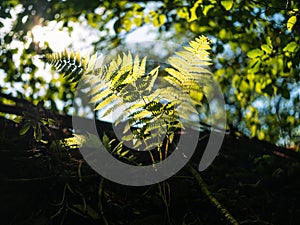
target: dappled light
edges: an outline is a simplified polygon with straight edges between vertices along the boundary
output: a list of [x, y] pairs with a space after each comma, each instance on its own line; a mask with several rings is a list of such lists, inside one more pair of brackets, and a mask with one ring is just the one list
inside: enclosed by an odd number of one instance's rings
[[54, 51], [63, 51], [71, 42], [72, 41], [70, 37], [67, 32], [61, 31], [57, 30], [59, 29], [53, 30], [49, 29], [49, 27], [42, 27], [41, 25], [37, 25], [33, 27], [31, 31], [33, 35], [33, 41], [37, 43], [40, 47], [44, 47], [47, 43], [53, 50]]
[[29, 225], [83, 225], [226, 225], [299, 225], [300, 166], [300, 3], [296, 0], [246, 0], [158, 0], [152, 1], [6, 0], [0, 2], [0, 193], [1, 214], [0, 224]]

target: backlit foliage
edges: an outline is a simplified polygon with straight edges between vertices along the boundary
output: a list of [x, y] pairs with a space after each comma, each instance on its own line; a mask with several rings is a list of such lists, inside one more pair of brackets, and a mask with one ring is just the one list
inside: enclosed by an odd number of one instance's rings
[[112, 113], [115, 118], [115, 126], [121, 122], [128, 121], [127, 125], [124, 130], [124, 134], [123, 141], [133, 141], [135, 150], [143, 146], [144, 149], [149, 150], [156, 148], [161, 151], [163, 143], [162, 139], [166, 134], [167, 142], [172, 143], [175, 132], [179, 129], [183, 129], [187, 126], [200, 130], [200, 124], [197, 122], [198, 112], [195, 108], [201, 106], [201, 102], [203, 97], [203, 88], [212, 80], [212, 75], [207, 66], [210, 64], [209, 54], [210, 46], [209, 40], [205, 36], [201, 36], [193, 41], [182, 51], [176, 53], [177, 57], [170, 57], [169, 60], [171, 67], [165, 69], [165, 73], [161, 78], [167, 81], [168, 85], [160, 87], [158, 80], [160, 68], [156, 67], [149, 71], [146, 71], [146, 57], [141, 59], [137, 56], [133, 57], [130, 52], [118, 56], [107, 65], [102, 65], [100, 58], [96, 59], [96, 55], [93, 55], [90, 61], [87, 57], [80, 57], [80, 53], [56, 53], [45, 56], [45, 60], [52, 64], [59, 70], [66, 74], [66, 78], [71, 82], [76, 83], [81, 79], [77, 88], [82, 88], [89, 87], [88, 96], [90, 96], [90, 102], [95, 104], [94, 110], [101, 112], [104, 117]]
[[[37, 26], [45, 27], [49, 24], [56, 23], [55, 28], [62, 30], [67, 30], [70, 34], [77, 33], [75, 24], [82, 24], [87, 30], [97, 34], [98, 39], [93, 41], [93, 47], [102, 52], [111, 50], [125, 43], [127, 37], [140, 27], [153, 28], [157, 36], [156, 40], [180, 44], [201, 34], [210, 37], [213, 43], [212, 52], [213, 59], [212, 70], [222, 89], [227, 106], [228, 122], [246, 135], [282, 145], [298, 145], [300, 133], [300, 116], [299, 112], [300, 102], [299, 92], [300, 56], [299, 40], [300, 25], [299, 0], [280, 1], [276, 0], [260, 1], [254, 0], [245, 1], [237, 0], [202, 0], [126, 1], [55, 1], [41, 1], [9, 0], [0, 2], [0, 57], [1, 79], [6, 83], [0, 86], [1, 90], [29, 100], [36, 104], [43, 98], [47, 106], [54, 110], [59, 111], [58, 102], [64, 101], [63, 111], [68, 114], [72, 104], [74, 85], [64, 79], [53, 77], [47, 82], [38, 70], [40, 66], [34, 58], [52, 50], [50, 44], [34, 41], [32, 29]], [[90, 33], [85, 31], [86, 39], [84, 43], [88, 40]], [[22, 86], [18, 92], [14, 90], [14, 86]], [[78, 44], [75, 40], [72, 47], [78, 49]], [[15, 43], [21, 43], [21, 48]], [[41, 94], [41, 90], [47, 94]]]

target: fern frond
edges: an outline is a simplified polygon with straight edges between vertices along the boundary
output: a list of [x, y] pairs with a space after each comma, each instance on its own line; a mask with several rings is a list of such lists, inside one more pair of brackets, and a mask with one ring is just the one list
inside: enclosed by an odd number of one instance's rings
[[[146, 75], [144, 75], [138, 78], [135, 83], [136, 87], [140, 94], [141, 95], [145, 96], [149, 95], [151, 91], [153, 88], [155, 82], [158, 76], [159, 67], [156, 67]], [[143, 70], [143, 74], [144, 72], [146, 70]]]
[[[152, 133], [152, 137], [155, 137], [155, 135], [164, 136], [162, 135], [166, 134], [167, 129], [167, 125], [163, 120], [157, 119], [152, 119], [151, 122], [146, 124], [144, 130], [147, 133]], [[152, 132], [155, 131], [155, 133]]]
[[[100, 69], [93, 71], [90, 74], [96, 77], [90, 79], [91, 84], [91, 89], [89, 93], [91, 97], [91, 102], [99, 102], [95, 110], [97, 110], [109, 103], [107, 99], [108, 97], [111, 101], [111, 96], [114, 95], [119, 99], [115, 103], [118, 105], [111, 104], [107, 109], [103, 115], [109, 114], [120, 108], [122, 104], [128, 104], [122, 114], [117, 118], [115, 122], [118, 123], [134, 115], [133, 112], [136, 112], [142, 109], [143, 110], [142, 106], [146, 104], [144, 98], [151, 92], [158, 75], [158, 67], [154, 68], [149, 74], [145, 75], [146, 62], [146, 58], [144, 58], [140, 61], [137, 55], [132, 61], [132, 56], [129, 52], [128, 54], [123, 54], [123, 57], [118, 56], [118, 58], [110, 63], [105, 70], [106, 71]], [[98, 74], [102, 74], [104, 71], [105, 75], [100, 75], [99, 81], [97, 80]], [[148, 111], [146, 114], [151, 115]]]
[[130, 114], [129, 117], [131, 119], [134, 121], [142, 121], [144, 119], [148, 117], [150, 118], [152, 115], [152, 113], [150, 111], [142, 109], [138, 110]]
[[90, 59], [88, 55], [86, 55], [82, 57], [80, 52], [75, 53], [73, 51], [69, 53], [68, 54], [66, 50], [65, 51], [58, 53], [46, 54], [42, 59], [47, 62], [54, 66], [57, 70], [58, 72], [63, 73], [65, 78], [71, 82], [77, 84], [77, 83], [85, 73], [97, 68], [101, 66], [102, 65], [103, 57], [101, 56], [97, 58], [97, 54], [94, 54]]
[[[133, 112], [137, 112], [140, 111], [145, 104], [145, 102], [141, 100], [142, 101], [140, 101], [125, 105], [125, 106], [126, 107], [122, 108], [123, 112], [117, 119], [116, 117], [115, 124], [117, 125], [121, 122], [125, 120], [128, 120], [133, 113]], [[109, 112], [110, 114], [113, 110]], [[123, 104], [122, 106], [124, 106]], [[117, 108], [116, 109], [117, 111]]]
[[[97, 56], [96, 54], [91, 57], [87, 56], [82, 57], [80, 53], [69, 53], [65, 52], [47, 55], [44, 58], [63, 73], [66, 78], [72, 82], [77, 83], [80, 78], [84, 87], [89, 88], [87, 92], [90, 102], [95, 104], [95, 111], [100, 110], [102, 117], [113, 113], [115, 125], [126, 121], [127, 123], [123, 131], [124, 134], [123, 141], [132, 141], [136, 148], [144, 148], [148, 150], [155, 148], [160, 151], [163, 145], [162, 138], [166, 137], [171, 144], [175, 135], [175, 130], [189, 128], [200, 129], [198, 108], [201, 104], [204, 95], [210, 87], [213, 79], [212, 75], [208, 68], [211, 63], [209, 56], [210, 45], [206, 37], [202, 36], [190, 42], [188, 47], [185, 47], [181, 52], [176, 52], [176, 56], [169, 58], [170, 67], [159, 73], [159, 66], [152, 69], [146, 66], [147, 61], [146, 57], [141, 59], [137, 55], [133, 57], [130, 52], [119, 55], [106, 66], [102, 66], [103, 58]], [[120, 145], [112, 151], [121, 157], [130, 155], [127, 150], [121, 151]], [[167, 87], [162, 85], [168, 83]]]
[[111, 104], [113, 104], [120, 99], [113, 93], [102, 101], [97, 104], [94, 110], [96, 111], [100, 109], [103, 109]]
[[90, 103], [94, 103], [97, 102], [102, 101], [107, 98], [114, 94], [110, 89], [106, 89], [106, 90], [101, 91], [101, 94], [97, 94], [93, 96], [90, 100]]
[[124, 113], [127, 111], [123, 109], [126, 108], [127, 105], [131, 105], [133, 104], [128, 104], [127, 102], [127, 104], [122, 101], [119, 101], [117, 102], [113, 105], [108, 108], [103, 114], [103, 118], [104, 117], [114, 112], [121, 112], [123, 113], [118, 116], [120, 117], [115, 118], [114, 122], [117, 126], [118, 124], [118, 123], [122, 121], [124, 119], [120, 119], [123, 115], [125, 119], [128, 115], [128, 114]]
[[130, 84], [128, 84], [121, 90], [120, 95], [122, 95], [123, 101], [126, 102], [134, 102], [138, 101], [141, 97], [141, 94], [140, 94], [138, 89], [137, 88], [134, 84], [128, 83]]
[[[120, 62], [120, 59], [116, 62], [113, 60], [110, 65], [109, 71], [107, 75], [107, 78], [112, 81], [112, 85], [117, 89], [120, 85], [124, 85], [126, 83], [124, 82], [127, 78], [132, 72], [132, 56], [130, 52], [129, 52], [127, 56], [124, 52], [123, 57]], [[120, 63], [121, 61], [121, 65]]]
[[159, 88], [157, 89], [152, 93], [148, 96], [147, 95], [147, 99], [150, 101], [148, 102], [153, 101], [159, 99], [164, 99], [170, 102], [180, 99], [180, 97], [183, 93], [180, 92], [180, 89], [179, 89], [175, 87], [169, 86], [170, 87]]
[[[152, 149], [157, 149], [159, 152], [161, 147], [162, 147], [162, 143], [158, 141], [156, 142], [149, 142], [151, 143], [146, 145], [144, 150], [147, 151], [154, 150]], [[155, 161], [159, 161], [158, 159]], [[145, 140], [148, 141], [148, 140], [149, 139]]]
[[206, 67], [211, 64], [208, 50], [210, 50], [209, 40], [206, 37], [202, 36], [189, 43], [190, 47], [184, 47], [185, 51], [176, 52], [177, 57], [170, 57], [169, 62], [173, 68], [167, 68], [166, 72], [170, 75], [165, 78], [170, 84], [182, 89], [182, 91], [189, 94], [193, 105], [201, 105], [201, 101], [203, 97], [203, 87], [211, 84], [212, 80], [212, 76], [211, 72]]
[[94, 83], [89, 84], [87, 80], [87, 84], [88, 83], [90, 88], [88, 92], [88, 95], [91, 97], [100, 96], [97, 98], [101, 99], [101, 95], [102, 96], [106, 93], [103, 93], [104, 91], [108, 89], [109, 91], [107, 92], [118, 93], [108, 88], [111, 82], [107, 81], [100, 81], [102, 80], [97, 81], [93, 79], [92, 78], [91, 82], [96, 82]]

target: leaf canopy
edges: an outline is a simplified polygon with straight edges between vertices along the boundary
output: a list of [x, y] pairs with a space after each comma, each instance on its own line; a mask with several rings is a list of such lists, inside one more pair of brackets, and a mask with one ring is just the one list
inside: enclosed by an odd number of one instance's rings
[[[63, 110], [67, 113], [73, 103], [68, 100], [73, 98], [74, 87], [64, 79], [51, 74], [49, 80], [45, 80], [39, 71], [40, 66], [36, 59], [37, 56], [52, 52], [49, 44], [44, 41], [38, 42], [34, 40], [32, 29], [37, 25], [44, 27], [55, 21], [57, 28], [68, 31], [71, 35], [76, 29], [75, 23], [82, 24], [98, 34], [93, 46], [101, 52], [108, 51], [124, 43], [128, 34], [133, 32], [140, 27], [152, 26], [156, 29], [158, 39], [163, 40], [183, 43], [184, 38], [189, 40], [197, 36], [204, 35], [212, 39], [212, 72], [218, 80], [226, 99], [229, 123], [236, 127], [242, 132], [251, 136], [256, 136], [270, 142], [286, 145], [299, 142], [299, 111], [300, 99], [298, 94], [300, 53], [299, 44], [300, 21], [299, 16], [299, 2], [295, 0], [287, 1], [247, 1], [227, 0], [217, 1], [213, 0], [203, 1], [156, 1], [152, 2], [146, 1], [63, 1], [13, 1], [9, 0], [0, 2], [1, 55], [0, 60], [1, 76], [3, 80], [0, 87], [6, 92], [11, 92], [22, 99], [22, 93], [30, 93], [24, 97], [36, 103], [43, 98], [53, 110], [58, 110], [57, 104], [58, 100], [65, 102]], [[255, 120], [251, 121], [245, 117], [250, 107], [255, 107], [258, 111]], [[21, 91], [12, 90], [16, 83], [21, 87]], [[287, 119], [293, 117], [295, 121], [292, 127]], [[15, 42], [23, 43], [21, 48], [16, 47]], [[142, 47], [141, 51], [150, 52], [155, 50], [150, 48], [144, 51]], [[174, 84], [179, 81], [169, 79]], [[88, 30], [84, 36], [89, 36]], [[254, 123], [257, 129], [252, 129]], [[46, 93], [42, 95], [41, 90]]]

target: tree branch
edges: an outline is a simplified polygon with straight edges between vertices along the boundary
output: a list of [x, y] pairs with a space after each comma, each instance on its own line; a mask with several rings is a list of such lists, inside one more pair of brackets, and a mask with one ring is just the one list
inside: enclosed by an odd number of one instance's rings
[[209, 190], [207, 184], [206, 184], [201, 176], [198, 171], [197, 171], [189, 164], [188, 163], [187, 167], [190, 172], [191, 172], [198, 182], [203, 193], [208, 199], [213, 206], [226, 218], [231, 225], [239, 225], [238, 221], [234, 218], [226, 208], [217, 200]]

